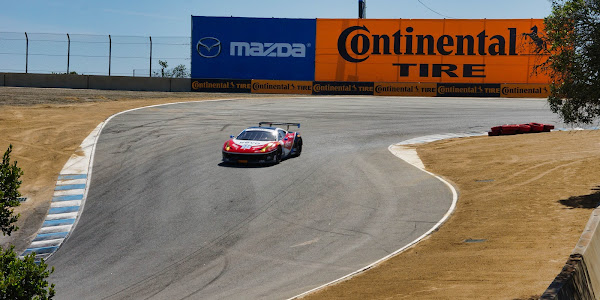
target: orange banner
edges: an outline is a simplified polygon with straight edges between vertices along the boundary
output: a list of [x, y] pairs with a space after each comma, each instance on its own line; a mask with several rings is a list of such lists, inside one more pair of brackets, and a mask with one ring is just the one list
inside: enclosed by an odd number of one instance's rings
[[540, 39], [544, 28], [542, 19], [487, 20], [395, 19], [386, 20], [342, 19], [317, 19], [316, 55], [315, 62], [315, 81], [391, 82], [469, 83], [548, 83], [548, 77], [543, 74], [533, 74], [533, 66], [546, 59], [540, 55], [548, 52]]
[[282, 94], [312, 94], [313, 81], [290, 81], [268, 80], [252, 80], [252, 93], [259, 93]]

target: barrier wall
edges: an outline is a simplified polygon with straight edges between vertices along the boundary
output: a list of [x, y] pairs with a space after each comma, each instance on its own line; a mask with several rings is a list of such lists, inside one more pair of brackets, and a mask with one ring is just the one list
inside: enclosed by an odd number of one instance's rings
[[88, 88], [88, 76], [70, 75], [64, 74], [60, 75], [48, 74], [35, 74], [13, 73], [5, 73], [5, 86], [30, 87], [37, 87], [44, 88], [49, 87], [66, 88], [83, 89]]
[[90, 89], [113, 90], [150, 91], [175, 92], [187, 92], [191, 91], [191, 80], [186, 78], [160, 78], [138, 77], [108, 76], [79, 75], [63, 74], [36, 74], [14, 73], [0, 73], [0, 84], [4, 86], [23, 87], [56, 88]]
[[600, 295], [600, 232], [599, 228], [600, 220], [600, 208], [596, 208], [593, 212], [573, 252], [570, 256], [562, 270], [541, 297], [541, 299], [558, 299], [562, 300], [575, 299], [597, 299]]

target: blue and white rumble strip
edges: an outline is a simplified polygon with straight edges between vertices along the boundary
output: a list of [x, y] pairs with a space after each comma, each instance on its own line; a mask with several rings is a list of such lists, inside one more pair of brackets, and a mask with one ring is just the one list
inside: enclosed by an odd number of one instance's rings
[[72, 155], [61, 171], [58, 177], [50, 207], [47, 215], [43, 223], [36, 236], [29, 247], [20, 256], [24, 256], [34, 252], [36, 256], [36, 261], [47, 258], [55, 252], [69, 235], [76, 224], [83, 209], [83, 205], [87, 196], [89, 180], [91, 176], [92, 160], [97, 138], [104, 124], [104, 122], [95, 128], [82, 143], [76, 153]]
[[53, 197], [48, 214], [40, 230], [28, 249], [21, 255], [25, 256], [35, 251], [37, 260], [48, 257], [51, 254], [55, 252], [70, 232], [76, 220], [84, 197], [87, 179], [87, 174], [61, 174], [58, 178]]

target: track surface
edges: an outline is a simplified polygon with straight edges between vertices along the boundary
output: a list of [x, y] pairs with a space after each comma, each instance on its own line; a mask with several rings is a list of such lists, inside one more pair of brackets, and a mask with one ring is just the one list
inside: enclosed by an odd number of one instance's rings
[[[439, 181], [396, 158], [387, 149], [388, 145], [411, 138], [437, 133], [483, 131], [502, 123], [539, 122], [558, 123], [542, 100], [408, 98], [298, 98], [294, 99], [259, 99], [177, 104], [139, 110], [117, 116], [107, 124], [98, 141], [89, 194], [79, 223], [70, 237], [48, 262], [57, 269], [49, 280], [57, 285], [57, 299], [223, 299], [279, 299], [293, 296], [350, 273], [406, 245], [431, 228], [447, 211], [451, 203], [451, 192]], [[303, 155], [269, 167], [228, 167], [220, 164], [220, 148], [228, 136], [260, 121], [279, 121], [300, 122], [304, 145]]]

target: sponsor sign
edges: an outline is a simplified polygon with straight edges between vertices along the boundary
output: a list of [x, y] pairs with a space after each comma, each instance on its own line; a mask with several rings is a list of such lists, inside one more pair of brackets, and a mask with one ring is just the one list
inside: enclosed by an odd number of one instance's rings
[[312, 94], [313, 81], [286, 81], [264, 80], [252, 80], [252, 93], [282, 94]]
[[440, 83], [437, 87], [437, 96], [440, 97], [500, 97], [501, 85], [499, 84], [484, 84], [454, 83], [450, 83], [446, 84]]
[[409, 19], [387, 20], [341, 19], [317, 19], [315, 80], [320, 81], [408, 82], [489, 83], [509, 82], [514, 83], [548, 83], [548, 77], [544, 74], [533, 75], [533, 66], [541, 61], [538, 54], [547, 53], [547, 47], [540, 39], [544, 27], [541, 19], [514, 20], [428, 20]]
[[313, 94], [316, 95], [373, 95], [374, 91], [374, 83], [370, 82], [313, 82]]
[[238, 93], [251, 93], [251, 80], [225, 79], [192, 79], [192, 91], [205, 92], [215, 92]]
[[204, 17], [192, 16], [192, 31], [191, 72], [192, 78], [224, 78], [314, 81], [315, 38], [316, 32], [316, 19], [243, 18], [231, 17]]
[[550, 89], [549, 85], [545, 84], [502, 84], [501, 89], [501, 97], [516, 98], [547, 98], [550, 94]]
[[437, 96], [437, 83], [375, 83], [374, 95], [379, 96]]

